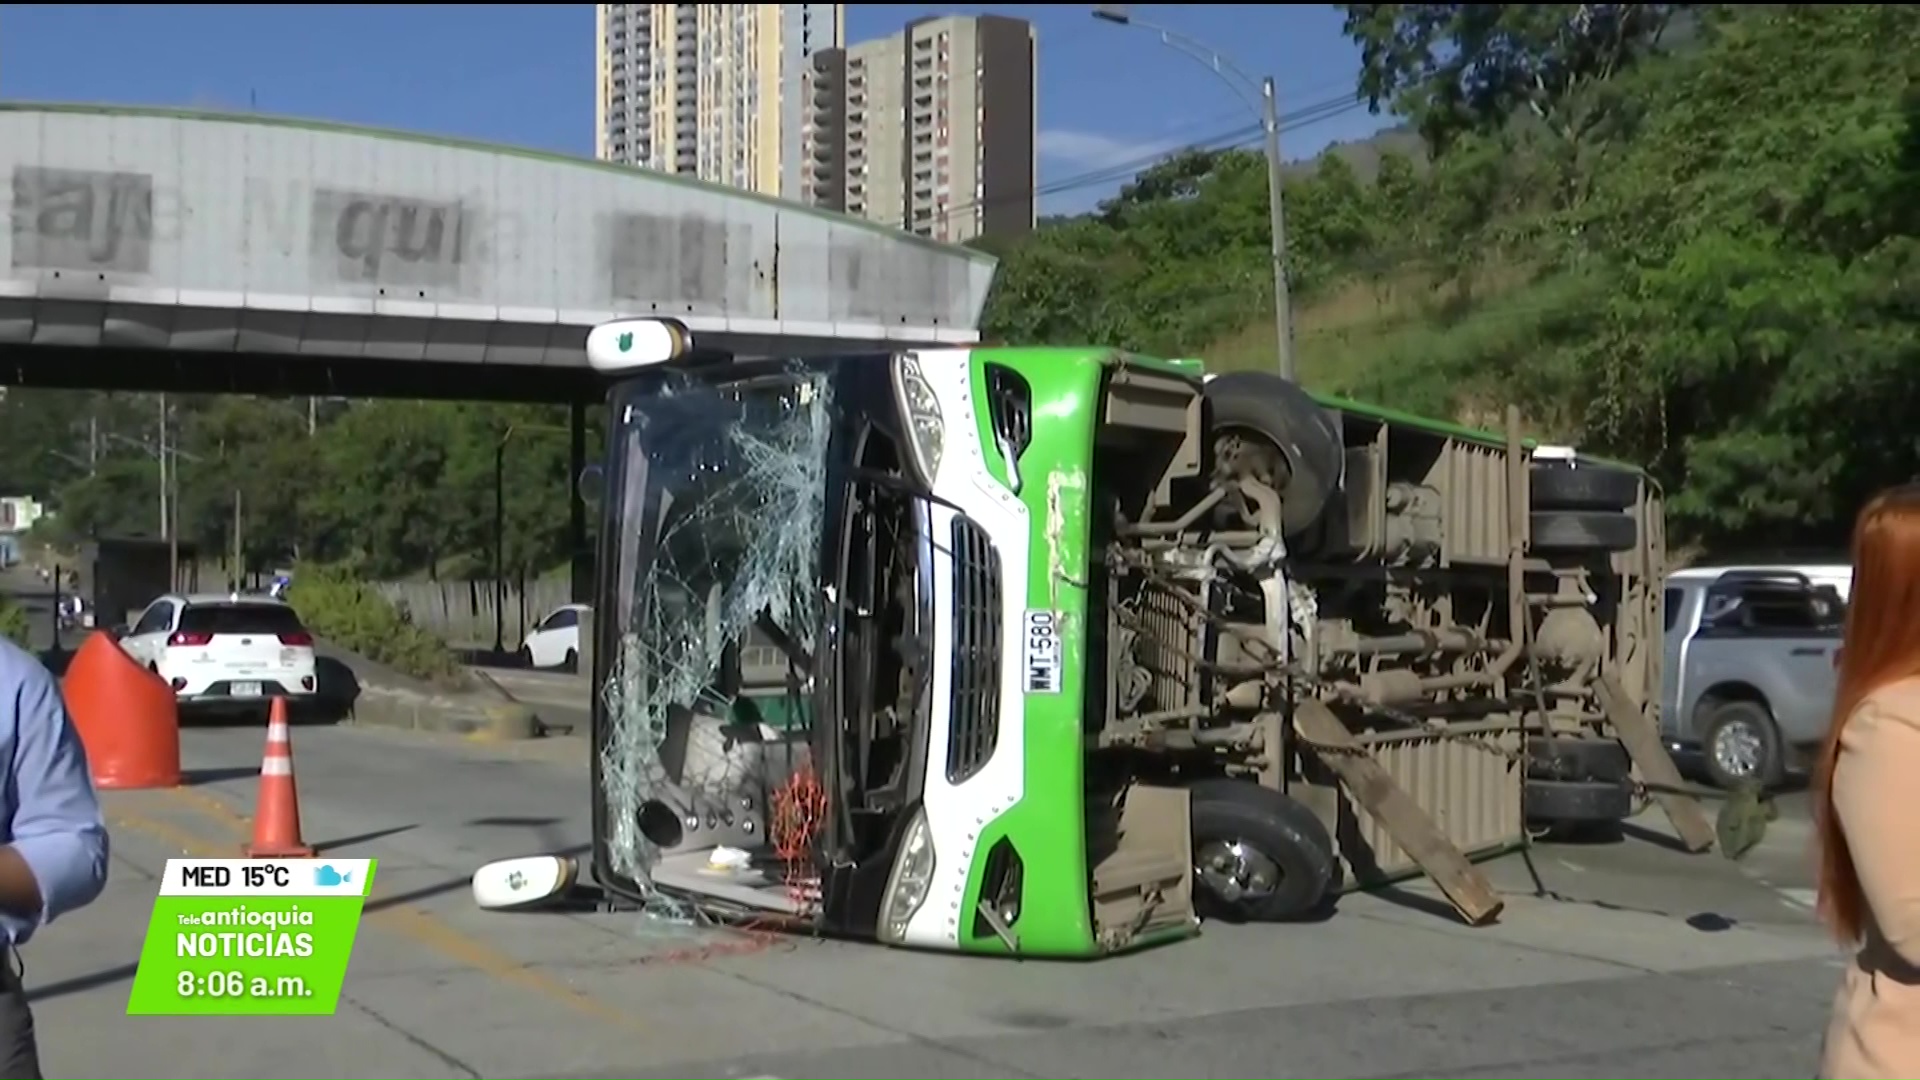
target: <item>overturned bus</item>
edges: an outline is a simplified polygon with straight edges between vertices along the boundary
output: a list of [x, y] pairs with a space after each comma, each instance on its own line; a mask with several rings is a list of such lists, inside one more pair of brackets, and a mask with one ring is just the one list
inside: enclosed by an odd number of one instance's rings
[[1396, 817], [1417, 816], [1464, 860], [1521, 846], [1537, 830], [1617, 822], [1633, 811], [1635, 768], [1620, 725], [1654, 727], [1663, 546], [1659, 491], [1638, 469], [1324, 396], [1263, 373], [1204, 374], [1199, 365], [1098, 348], [957, 348], [791, 360], [711, 354], [671, 320], [627, 320], [593, 330], [590, 361], [613, 376], [594, 653], [594, 872], [605, 889], [632, 902], [671, 896], [709, 913], [915, 947], [1026, 956], [1095, 957], [1195, 933], [1202, 915], [1281, 921], [1312, 915], [1342, 890], [1393, 881], [1429, 866]]

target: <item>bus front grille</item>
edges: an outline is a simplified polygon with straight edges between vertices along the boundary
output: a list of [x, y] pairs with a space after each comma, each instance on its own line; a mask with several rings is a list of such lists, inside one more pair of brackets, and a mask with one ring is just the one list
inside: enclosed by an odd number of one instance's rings
[[957, 784], [974, 775], [990, 759], [998, 740], [1002, 635], [1002, 576], [1000, 558], [991, 540], [978, 525], [962, 516], [955, 516], [952, 526], [953, 620], [954, 666], [951, 685], [951, 714], [946, 765], [947, 780]]

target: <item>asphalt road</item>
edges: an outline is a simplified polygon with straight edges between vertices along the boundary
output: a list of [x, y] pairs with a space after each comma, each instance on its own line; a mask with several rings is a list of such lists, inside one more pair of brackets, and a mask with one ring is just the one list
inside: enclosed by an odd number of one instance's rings
[[[1791, 790], [1776, 795], [1781, 818], [1770, 826], [1770, 841], [1748, 855], [1740, 865], [1746, 876], [1768, 887], [1776, 899], [1796, 908], [1812, 906], [1812, 863], [1806, 846], [1811, 842], [1810, 813], [1805, 790]], [[589, 728], [587, 689], [577, 676], [561, 672], [489, 666], [473, 668], [539, 714], [543, 721], [583, 735]], [[1657, 811], [1650, 811], [1629, 828], [1642, 845], [1624, 847], [1607, 855], [1610, 873], [1621, 879], [1622, 902], [1632, 902], [1637, 890], [1629, 883], [1645, 878], [1653, 882], [1647, 887], [1657, 892], [1664, 867], [1650, 856], [1662, 840]], [[1580, 846], [1555, 845], [1539, 849], [1535, 862], [1544, 872], [1583, 873], [1591, 852]]]
[[[497, 745], [374, 729], [302, 727], [294, 735], [306, 839], [326, 852], [382, 860], [339, 1014], [323, 1020], [126, 1019], [124, 1002], [160, 869], [170, 855], [232, 855], [248, 830], [263, 733], [247, 726], [185, 730], [186, 787], [104, 794], [114, 836], [114, 877], [101, 901], [47, 929], [24, 950], [49, 1075], [223, 1077], [1009, 1077], [1136, 1076], [1809, 1077], [1840, 961], [1811, 919], [1804, 796], [1788, 796], [1765, 842], [1740, 863], [1679, 853], [1655, 810], [1636, 820], [1621, 843], [1539, 846], [1486, 867], [1509, 905], [1497, 926], [1462, 927], [1420, 883], [1386, 895], [1348, 896], [1323, 924], [1208, 928], [1197, 941], [1095, 964], [1010, 963], [913, 954], [866, 945], [740, 936], [631, 912], [484, 914], [471, 905], [466, 880], [483, 861], [531, 852], [583, 852], [588, 841], [587, 741], [576, 737]], [[585, 695], [571, 675], [490, 671], [550, 722], [585, 724]]]
[[[1313, 926], [1209, 926], [1198, 940], [1093, 965], [983, 961], [803, 939], [751, 939], [630, 912], [483, 914], [466, 895], [471, 870], [489, 859], [541, 851], [582, 851], [588, 839], [586, 740], [571, 737], [501, 745], [373, 729], [302, 727], [293, 736], [306, 839], [327, 853], [380, 858], [375, 899], [359, 939], [340, 1014], [320, 1021], [125, 1019], [125, 993], [154, 890], [152, 876], [170, 854], [229, 854], [246, 834], [263, 734], [255, 727], [191, 728], [182, 740], [191, 785], [167, 791], [106, 793], [115, 841], [115, 878], [103, 900], [50, 928], [25, 950], [50, 1075], [227, 1077], [360, 1076], [740, 1077], [1401, 1076], [1808, 1077], [1837, 961], [1804, 909], [1733, 862], [1671, 851], [1650, 819], [1642, 837], [1608, 845], [1542, 847], [1488, 866], [1509, 905], [1497, 926], [1471, 930], [1441, 911], [1431, 889], [1345, 898], [1333, 918]], [[1761, 845], [1767, 858], [1790, 862], [1797, 841], [1788, 829]]]

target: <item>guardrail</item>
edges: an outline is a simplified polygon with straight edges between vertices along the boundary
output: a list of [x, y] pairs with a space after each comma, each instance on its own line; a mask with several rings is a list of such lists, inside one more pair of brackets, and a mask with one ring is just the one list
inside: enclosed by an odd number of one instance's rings
[[494, 637], [496, 604], [502, 599], [500, 624], [506, 649], [516, 649], [526, 633], [553, 609], [571, 601], [569, 582], [563, 578], [548, 578], [508, 584], [502, 589], [490, 580], [434, 581], [396, 581], [376, 583], [380, 592], [415, 623], [455, 647], [491, 647]]

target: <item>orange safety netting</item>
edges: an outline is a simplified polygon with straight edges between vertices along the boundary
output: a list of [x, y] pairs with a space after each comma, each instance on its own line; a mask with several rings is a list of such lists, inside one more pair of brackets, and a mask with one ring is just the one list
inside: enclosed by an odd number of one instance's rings
[[792, 899], [804, 909], [811, 911], [819, 900], [819, 880], [812, 853], [813, 842], [825, 821], [828, 808], [827, 795], [811, 765], [806, 764], [795, 770], [786, 782], [774, 791], [769, 832], [776, 857], [781, 861], [786, 886]]

